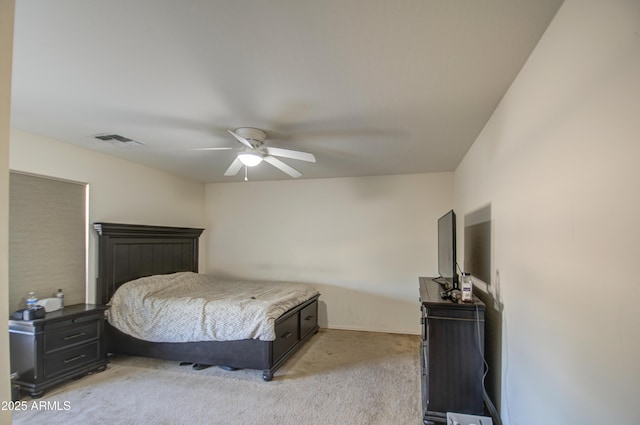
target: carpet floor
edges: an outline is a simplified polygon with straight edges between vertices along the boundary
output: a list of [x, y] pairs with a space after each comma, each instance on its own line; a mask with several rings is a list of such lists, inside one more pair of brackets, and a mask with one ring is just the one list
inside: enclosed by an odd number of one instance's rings
[[13, 412], [13, 423], [20, 425], [39, 423], [48, 425], [67, 424], [138, 424], [197, 425], [201, 424], [330, 425], [421, 425], [420, 395], [419, 336], [336, 330], [321, 330], [275, 374], [272, 382], [263, 382], [261, 371], [253, 370], [228, 371], [215, 367], [198, 371], [175, 362], [128, 356], [112, 356], [106, 371], [89, 375], [50, 390], [40, 399], [34, 400], [23, 394], [27, 409]]

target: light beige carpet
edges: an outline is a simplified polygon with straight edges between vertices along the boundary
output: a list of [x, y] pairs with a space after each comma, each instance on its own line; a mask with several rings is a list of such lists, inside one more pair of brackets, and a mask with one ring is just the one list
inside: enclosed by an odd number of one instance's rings
[[29, 396], [22, 396], [28, 406], [27, 410], [13, 413], [13, 424], [32, 425], [36, 423], [49, 425], [64, 424], [181, 424], [196, 425], [201, 424], [326, 425], [398, 425], [421, 424], [420, 397], [419, 336], [335, 330], [321, 330], [275, 374], [273, 381], [264, 383], [261, 371], [250, 370], [228, 371], [215, 367], [199, 371], [167, 361], [125, 356], [113, 356], [106, 371], [90, 375], [52, 389], [35, 403]]

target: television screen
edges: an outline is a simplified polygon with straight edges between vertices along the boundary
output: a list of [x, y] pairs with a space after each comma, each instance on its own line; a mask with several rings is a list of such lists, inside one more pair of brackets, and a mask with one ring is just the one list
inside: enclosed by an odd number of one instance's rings
[[438, 271], [439, 275], [456, 288], [458, 282], [456, 270], [456, 217], [454, 211], [452, 210], [438, 219]]

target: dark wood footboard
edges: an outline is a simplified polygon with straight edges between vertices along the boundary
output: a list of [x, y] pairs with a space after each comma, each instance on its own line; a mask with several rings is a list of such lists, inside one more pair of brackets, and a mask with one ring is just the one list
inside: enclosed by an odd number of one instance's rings
[[274, 372], [302, 346], [313, 334], [317, 333], [319, 328], [317, 323], [318, 299], [318, 295], [312, 299], [298, 306], [286, 313], [277, 320], [275, 326], [276, 340], [270, 341], [269, 354], [269, 360], [267, 366], [263, 368], [263, 378], [266, 382], [271, 380]]

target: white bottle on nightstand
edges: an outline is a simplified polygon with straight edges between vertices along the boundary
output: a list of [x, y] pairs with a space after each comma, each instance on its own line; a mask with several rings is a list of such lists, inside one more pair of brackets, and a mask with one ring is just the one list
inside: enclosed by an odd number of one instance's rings
[[463, 271], [461, 279], [461, 292], [462, 290], [461, 301], [464, 302], [473, 302], [473, 287], [471, 275], [470, 273], [464, 273]]
[[63, 308], [64, 306], [64, 294], [62, 290], [63, 289], [58, 289], [58, 291], [56, 294], [57, 299], [60, 301], [60, 308]]

